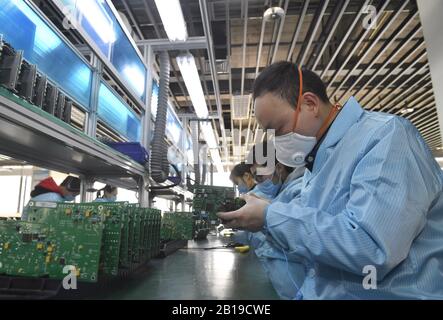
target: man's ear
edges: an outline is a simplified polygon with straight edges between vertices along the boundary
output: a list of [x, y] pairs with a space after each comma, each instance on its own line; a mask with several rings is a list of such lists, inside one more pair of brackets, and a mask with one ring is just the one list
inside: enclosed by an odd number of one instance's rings
[[321, 102], [318, 96], [313, 93], [309, 92], [307, 92], [303, 94], [303, 104], [307, 107], [308, 111], [313, 112], [316, 117], [320, 115], [320, 108]]

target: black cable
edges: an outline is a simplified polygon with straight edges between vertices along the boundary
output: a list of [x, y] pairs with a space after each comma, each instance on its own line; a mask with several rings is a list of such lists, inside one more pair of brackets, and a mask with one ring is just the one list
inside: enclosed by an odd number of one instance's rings
[[180, 172], [175, 164], [170, 164], [174, 169], [176, 173], [178, 178], [179, 178], [178, 181], [170, 185], [162, 186], [150, 186], [149, 189], [152, 190], [159, 190], [172, 188], [179, 185], [182, 181], [181, 173]]

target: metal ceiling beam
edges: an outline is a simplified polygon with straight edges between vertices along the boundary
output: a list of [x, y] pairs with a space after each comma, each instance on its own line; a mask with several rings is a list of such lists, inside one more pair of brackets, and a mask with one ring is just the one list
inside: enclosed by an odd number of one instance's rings
[[246, 54], [246, 45], [247, 39], [248, 19], [248, 0], [242, 0], [242, 4], [244, 8], [244, 28], [243, 39], [242, 60], [242, 67], [241, 88], [241, 95], [245, 94], [244, 93], [244, 86], [245, 74]]
[[333, 55], [329, 60], [329, 61], [328, 65], [324, 68], [320, 76], [323, 80], [325, 75], [337, 57], [339, 53], [345, 44], [347, 40], [352, 33], [353, 30], [357, 24], [360, 20], [360, 17], [367, 6], [369, 4], [370, 0], [366, 0], [362, 5], [358, 13], [355, 17], [352, 23], [349, 27], [348, 30], [342, 39], [339, 45], [335, 50], [335, 51]]
[[[262, 22], [260, 34], [259, 44], [257, 52], [255, 76], [254, 78], [257, 78], [259, 71], [262, 52], [264, 37], [265, 30], [266, 26], [266, 20], [262, 18]], [[249, 112], [249, 115], [246, 139], [246, 143], [249, 143], [249, 137], [251, 133], [252, 128], [251, 128], [253, 108], [253, 99], [251, 99], [248, 114]], [[269, 2], [266, 0], [264, 7]], [[254, 135], [255, 137], [256, 133], [255, 131]], [[287, 11], [287, 6], [286, 9]], [[254, 125], [255, 127], [255, 122]]]
[[409, 118], [409, 120], [415, 124], [418, 128], [418, 125], [422, 123], [423, 121], [427, 119], [427, 116], [431, 115], [436, 111], [434, 107], [435, 107], [435, 101], [433, 101], [427, 105], [426, 106], [421, 108], [423, 110], [419, 113], [416, 113], [414, 116]]
[[[274, 20], [273, 28], [273, 32], [271, 40], [271, 44], [269, 47], [267, 58], [267, 64], [271, 64], [272, 56], [273, 53], [275, 48], [275, 44], [278, 34], [278, 28], [277, 19]], [[279, 0], [278, 8], [279, 7], [281, 7], [283, 2], [282, 1], [284, 0]], [[271, 1], [271, 6], [272, 4], [272, 0]]]
[[208, 44], [208, 51], [209, 63], [211, 71], [213, 83], [214, 91], [216, 98], [217, 111], [219, 115], [219, 120], [220, 128], [222, 135], [223, 147], [225, 152], [225, 156], [227, 156], [227, 144], [225, 128], [223, 115], [222, 110], [222, 106], [220, 98], [220, 94], [219, 85], [217, 77], [217, 71], [215, 61], [215, 57], [213, 40], [212, 33], [208, 12], [206, 0], [199, 0], [201, 16], [202, 16], [203, 28]]
[[142, 46], [149, 45], [155, 51], [185, 50], [202, 49], [207, 49], [207, 43], [205, 37], [190, 37], [185, 41], [178, 41], [172, 42], [168, 39], [148, 39], [136, 41], [137, 46]]
[[[358, 89], [354, 94], [354, 96], [358, 96], [358, 94], [362, 91], [379, 75], [382, 70], [385, 70], [392, 60], [408, 46], [413, 38], [417, 35], [418, 35], [421, 30], [421, 25], [419, 24], [409, 35], [404, 38], [402, 42], [389, 56], [385, 61], [372, 75], [365, 83], [365, 84]], [[358, 84], [360, 80], [357, 79], [354, 83], [353, 85], [357, 85]], [[417, 49], [420, 45], [420, 41], [416, 46]], [[349, 89], [352, 90], [352, 87]]]
[[305, 0], [302, 11], [300, 14], [292, 41], [288, 54], [287, 59], [287, 61], [292, 61], [292, 58], [299, 35], [300, 34], [304, 19], [306, 15], [310, 0]]
[[433, 118], [433, 122], [432, 124], [427, 126], [426, 129], [425, 129], [420, 132], [423, 137], [431, 137], [434, 135], [439, 132], [439, 125], [437, 117], [436, 116], [434, 120]]
[[[232, 80], [231, 59], [231, 40], [230, 19], [230, 5], [228, 0], [226, 0], [226, 4], [225, 11], [226, 18], [227, 50], [228, 67], [229, 81], [229, 93], [231, 97], [233, 92], [232, 89]], [[231, 158], [230, 155], [233, 155], [234, 147], [233, 141], [230, 145], [231, 149], [231, 153], [225, 154], [226, 159]], [[232, 118], [232, 113], [230, 117], [231, 124], [231, 128], [230, 132], [231, 134], [231, 138], [233, 137], [233, 133], [234, 125]], [[230, 104], [231, 110], [232, 112], [232, 107]]]
[[[424, 104], [426, 102], [430, 102], [427, 100], [434, 99], [433, 96], [432, 90], [427, 90], [429, 91], [425, 91], [417, 96], [412, 99], [414, 100], [405, 101], [404, 106], [404, 108], [413, 108], [416, 110], [418, 109], [420, 105]], [[401, 104], [400, 106], [397, 105], [386, 111], [384, 112], [391, 113], [392, 113], [394, 109], [399, 108], [400, 108]], [[427, 98], [423, 98], [427, 95], [431, 96]], [[397, 111], [396, 114], [398, 113]]]
[[[333, 97], [350, 78], [352, 74], [360, 65], [368, 55], [370, 53], [372, 53], [375, 47], [379, 42], [384, 34], [392, 25], [395, 22], [402, 11], [408, 3], [408, 1], [405, 1], [400, 8], [389, 21], [389, 22], [384, 25], [376, 37], [372, 42], [369, 47], [364, 49], [364, 53], [360, 56], [358, 60], [353, 67], [348, 73], [345, 78], [341, 80], [340, 85], [336, 88], [332, 94]], [[366, 70], [372, 68], [379, 55], [386, 51], [394, 42], [397, 38], [409, 25], [414, 20], [418, 13], [412, 15], [402, 24], [395, 30], [393, 35], [390, 40], [381, 47], [377, 52], [372, 60], [367, 67], [367, 69], [362, 72], [359, 79], [364, 75]], [[347, 94], [346, 93], [342, 94], [338, 100], [340, 100]], [[352, 86], [346, 90], [348, 92], [352, 90]], [[355, 86], [357, 80], [353, 82]]]
[[[427, 55], [425, 50], [420, 57], [413, 63], [407, 68], [406, 68], [395, 77], [383, 90], [390, 90], [390, 92], [380, 99], [381, 94], [374, 95], [366, 104], [372, 111], [376, 106], [369, 107], [375, 100], [375, 98], [378, 98], [378, 105], [381, 106], [384, 101], [388, 98], [393, 97], [392, 94], [394, 92], [411, 81], [414, 77], [422, 72], [428, 67], [428, 63], [424, 64], [421, 68], [417, 68], [416, 71], [409, 75], [405, 81], [400, 84], [395, 86], [394, 84], [419, 62], [422, 59]], [[392, 89], [389, 88], [392, 86]]]
[[[346, 58], [334, 75], [328, 82], [327, 89], [331, 88], [332, 85], [335, 81], [340, 73], [346, 66], [350, 60], [354, 55], [354, 54], [361, 44], [362, 42], [372, 30], [369, 28], [367, 28], [360, 37], [356, 44], [354, 45], [350, 51], [346, 53]], [[375, 19], [379, 19], [380, 17], [383, 13], [385, 8], [386, 8], [390, 1], [388, 0], [387, 0], [378, 11]]]
[[[432, 112], [429, 112], [426, 117], [427, 118], [424, 118], [415, 124], [415, 125], [419, 130], [423, 130], [428, 128], [430, 123], [437, 121], [437, 124], [438, 126], [437, 110], [434, 108], [431, 109]], [[435, 105], [434, 106], [435, 108]]]
[[128, 15], [131, 22], [132, 22], [133, 26], [135, 29], [139, 38], [142, 39], [144, 38], [143, 32], [141, 30], [138, 23], [135, 18], [133, 13], [131, 9], [128, 5], [126, 1], [127, 0], [121, 0], [126, 12], [127, 12]]
[[435, 118], [436, 113], [435, 106], [435, 102], [427, 107], [425, 112], [422, 114], [414, 118], [419, 119], [417, 120], [411, 120], [418, 129], [423, 129], [428, 122], [428, 120], [432, 120], [434, 116]]
[[436, 133], [428, 135], [422, 137], [427, 141], [428, 145], [434, 145], [438, 143], [438, 147], [441, 147], [441, 140], [442, 142], [440, 135], [436, 135], [434, 134]]
[[339, 13], [338, 12], [338, 16], [335, 16], [331, 17], [331, 21], [335, 21], [333, 25], [327, 33], [328, 35], [326, 39], [325, 39], [321, 48], [319, 52], [316, 52], [316, 59], [311, 69], [314, 72], [319, 63], [323, 55], [323, 54], [334, 34], [336, 29], [341, 21], [341, 20], [346, 9], [349, 4], [350, 0], [345, 0], [347, 1], [344, 1]]
[[[315, 23], [310, 35], [308, 42], [306, 46], [299, 62], [298, 65], [302, 66], [303, 65], [307, 55], [309, 52], [311, 46], [316, 34], [319, 27], [322, 22], [324, 14], [328, 6], [329, 2], [329, 0], [324, 0], [321, 9], [318, 13], [313, 21], [313, 23]], [[297, 57], [297, 61], [298, 59], [300, 57]]]
[[157, 22], [156, 22], [152, 13], [149, 7], [148, 6], [147, 1], [142, 1], [145, 11], [147, 14], [149, 20], [152, 24], [154, 28], [156, 34], [158, 38], [162, 38], [160, 29], [158, 26]]
[[[271, 64], [275, 62], [277, 55], [280, 42], [283, 31], [285, 20], [288, 8], [289, 2], [289, 0], [285, 0], [284, 9], [285, 14], [284, 15], [281, 19], [280, 22], [278, 34], [275, 44], [271, 62]], [[263, 18], [263, 26], [265, 22]]]
[[[423, 42], [419, 43], [410, 50], [407, 54], [403, 56], [396, 66], [395, 66], [387, 73], [383, 75], [383, 79], [374, 86], [369, 92], [365, 94], [365, 96], [361, 102], [365, 102], [371, 95], [374, 91], [384, 83], [389, 80], [391, 76], [394, 76], [394, 72], [400, 69], [404, 66], [403, 65], [407, 64], [410, 59], [421, 51], [421, 55], [426, 54], [426, 49], [421, 47], [425, 44]], [[409, 68], [405, 68], [403, 69], [402, 73], [406, 72]], [[384, 87], [389, 87], [393, 83], [391, 80], [390, 84], [389, 84]], [[419, 62], [416, 59], [414, 63]], [[370, 100], [366, 102], [370, 104]]]
[[[389, 112], [394, 108], [396, 103], [400, 103], [401, 100], [408, 98], [407, 94], [411, 91], [417, 92], [415, 90], [421, 91], [422, 89], [426, 89], [429, 85], [433, 85], [432, 84], [430, 80], [430, 76], [428, 75], [415, 83], [413, 86], [411, 86], [398, 95], [382, 108], [381, 111], [385, 112]], [[388, 110], [386, 109], [391, 108]]]

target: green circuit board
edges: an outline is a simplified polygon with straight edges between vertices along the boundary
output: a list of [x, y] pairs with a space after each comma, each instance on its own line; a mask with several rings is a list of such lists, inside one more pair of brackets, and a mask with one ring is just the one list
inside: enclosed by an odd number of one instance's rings
[[125, 202], [113, 203], [95, 203], [73, 204], [38, 202], [31, 201], [26, 209], [27, 221], [0, 221], [0, 273], [12, 276], [43, 277], [62, 279], [68, 274], [63, 272], [65, 266], [75, 266], [77, 274], [78, 281], [91, 282], [96, 282], [101, 275], [116, 276], [120, 270], [131, 271], [147, 261], [152, 257], [158, 255], [160, 251], [160, 240], [161, 212], [155, 209], [147, 208], [141, 208], [136, 204], [131, 205]]
[[45, 260], [45, 253], [47, 248], [46, 241], [49, 235], [49, 230], [45, 226], [40, 224], [21, 221], [0, 221], [0, 274], [20, 276], [26, 276], [39, 277], [47, 275]]
[[203, 215], [207, 215], [212, 224], [215, 224], [218, 219], [215, 213], [222, 211], [221, 208], [226, 202], [235, 198], [235, 192], [234, 188], [227, 187], [205, 186], [201, 186], [194, 188], [193, 209], [197, 213]]
[[161, 238], [163, 240], [192, 240], [195, 235], [195, 215], [191, 212], [165, 212], [162, 217]]
[[63, 272], [64, 266], [70, 265], [75, 267], [79, 281], [94, 282], [98, 280], [99, 265], [104, 225], [104, 212], [103, 207], [90, 204], [80, 204], [48, 203], [30, 202], [27, 209], [28, 217], [28, 222], [44, 225], [47, 232], [44, 245], [45, 261], [45, 270], [50, 278], [61, 279], [67, 275]]
[[120, 263], [121, 245], [123, 233], [123, 227], [126, 222], [127, 216], [126, 212], [128, 206], [128, 202], [114, 202], [110, 203], [99, 203], [98, 206], [103, 206], [104, 210], [104, 228], [102, 244], [100, 269], [104, 274], [113, 276], [117, 275]]

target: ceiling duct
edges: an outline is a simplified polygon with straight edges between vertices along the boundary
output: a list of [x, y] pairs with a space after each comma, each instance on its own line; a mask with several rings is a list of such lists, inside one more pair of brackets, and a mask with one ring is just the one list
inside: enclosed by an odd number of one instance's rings
[[249, 108], [251, 96], [249, 95], [233, 95], [231, 101], [231, 109], [232, 115], [231, 115], [233, 120], [241, 120], [248, 119], [249, 112]]

